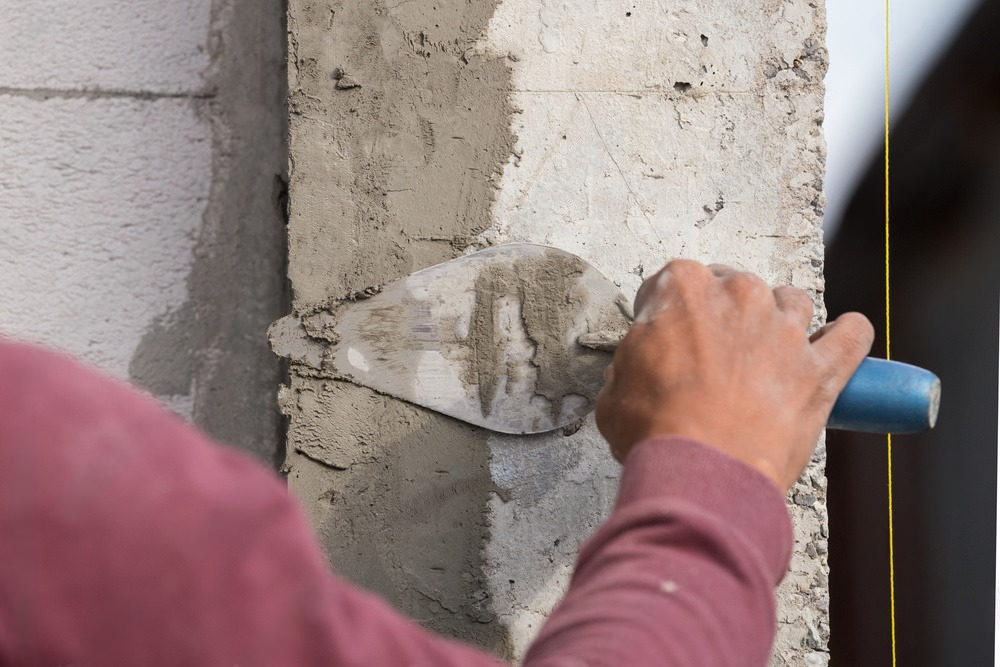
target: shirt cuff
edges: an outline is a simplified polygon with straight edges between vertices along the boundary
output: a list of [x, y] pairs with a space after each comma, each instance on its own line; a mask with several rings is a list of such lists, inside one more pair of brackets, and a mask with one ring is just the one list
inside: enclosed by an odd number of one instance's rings
[[742, 534], [758, 548], [775, 575], [775, 586], [787, 571], [793, 540], [793, 531], [784, 496], [777, 489], [771, 480], [755, 469], [717, 450], [687, 438], [664, 436], [645, 440], [634, 447], [625, 462], [616, 503], [616, 508], [624, 508], [633, 504], [656, 498], [684, 499], [717, 516]]

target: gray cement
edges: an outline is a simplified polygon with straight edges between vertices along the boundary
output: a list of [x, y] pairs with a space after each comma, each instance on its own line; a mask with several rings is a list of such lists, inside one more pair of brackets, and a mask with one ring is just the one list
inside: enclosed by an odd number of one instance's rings
[[286, 148], [284, 11], [280, 3], [257, 3], [217, 0], [213, 4], [209, 43], [210, 61], [204, 78], [211, 95], [196, 102], [199, 113], [211, 123], [213, 142], [212, 183], [187, 282], [188, 300], [179, 308], [156, 319], [140, 341], [129, 364], [129, 379], [156, 395], [190, 395], [193, 421], [216, 439], [233, 444], [269, 461], [278, 461], [283, 435], [280, 415], [275, 408], [276, 387], [284, 377], [280, 362], [269, 351], [264, 333], [270, 323], [288, 308], [285, 288]]
[[[582, 256], [630, 294], [670, 256], [729, 263], [811, 291], [822, 322], [822, 79], [826, 65], [822, 8], [805, 0], [775, 1], [752, 7], [736, 1], [655, 3], [556, 3], [543, 0], [384, 2], [380, 0], [291, 0], [289, 8], [290, 203], [289, 241], [293, 312], [271, 330], [275, 349], [292, 363], [291, 381], [279, 397], [289, 421], [286, 466], [290, 487], [304, 502], [334, 567], [433, 629], [476, 642], [505, 658], [518, 659], [568, 582], [577, 549], [610, 508], [618, 472], [589, 417], [580, 428], [525, 438], [489, 433], [324, 375], [321, 359], [338, 312], [396, 277], [487, 245], [519, 241], [549, 244]], [[779, 630], [773, 665], [826, 665], [827, 620], [824, 450], [789, 498], [798, 538], [789, 576], [779, 593]]]
[[[470, 54], [492, 15], [493, 4], [454, 0], [386, 6], [375, 0], [292, 4], [289, 8], [290, 51], [289, 102], [291, 119], [289, 265], [295, 315], [309, 320], [396, 277], [454, 257], [489, 227], [496, 183], [512, 150], [509, 62]], [[508, 639], [490, 608], [483, 572], [482, 547], [489, 534], [487, 504], [494, 490], [483, 432], [367, 390], [324, 377], [298, 363], [280, 403], [289, 420], [287, 469], [290, 487], [303, 499], [337, 570], [374, 590], [429, 627], [487, 646], [501, 655], [509, 655]]]

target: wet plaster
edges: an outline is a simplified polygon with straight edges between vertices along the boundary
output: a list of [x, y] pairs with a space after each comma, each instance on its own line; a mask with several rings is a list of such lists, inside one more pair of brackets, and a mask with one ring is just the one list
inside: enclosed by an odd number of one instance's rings
[[338, 573], [386, 598], [408, 615], [432, 629], [478, 643], [500, 654], [508, 652], [491, 610], [482, 577], [481, 552], [490, 527], [484, 509], [488, 494], [489, 470], [482, 435], [453, 420], [429, 418], [423, 410], [344, 382], [319, 380], [293, 375], [291, 386], [282, 391], [282, 408], [291, 419], [286, 466], [290, 488], [304, 501], [329, 558]]
[[[302, 315], [327, 307], [349, 295], [455, 256], [491, 224], [490, 209], [502, 169], [511, 154], [514, 138], [509, 126], [514, 109], [508, 98], [510, 71], [507, 58], [469, 54], [493, 12], [494, 3], [461, 1], [388, 3], [366, 0], [352, 2], [290, 3], [290, 114], [292, 129], [291, 169], [290, 274], [296, 311]], [[340, 85], [348, 75], [353, 87]]]
[[[291, 148], [289, 240], [294, 322], [283, 323], [293, 375], [280, 400], [289, 421], [287, 469], [290, 487], [308, 508], [333, 565], [430, 627], [477, 642], [507, 658], [519, 658], [567, 584], [578, 548], [609, 510], [619, 472], [590, 417], [575, 429], [528, 437], [487, 433], [326, 376], [316, 362], [340, 307], [399, 276], [482, 246], [521, 241], [548, 244], [578, 254], [632, 296], [642, 280], [673, 256], [728, 263], [807, 290], [814, 297], [817, 324], [823, 320], [822, 237], [824, 18], [822, 5], [805, 0], [770, 0], [753, 6], [734, 0], [665, 3], [567, 3], [531, 0], [376, 3], [372, 0], [338, 3], [292, 0], [289, 7]], [[779, 629], [772, 665], [825, 665], [828, 634], [824, 449], [788, 498], [797, 533], [790, 575], [778, 593]]]
[[517, 259], [509, 265], [497, 265], [481, 272], [475, 280], [475, 297], [467, 343], [471, 352], [466, 382], [477, 385], [482, 415], [490, 415], [494, 398], [501, 386], [501, 378], [505, 378], [503, 385], [508, 392], [517, 386], [520, 365], [509, 359], [504, 346], [505, 336], [500, 330], [501, 309], [508, 303], [516, 304], [526, 342], [531, 348], [530, 366], [534, 378], [532, 395], [525, 396], [525, 400], [542, 400], [553, 421], [558, 423], [567, 400], [583, 400], [591, 410], [610, 356], [578, 346], [575, 340], [566, 340], [581, 312], [590, 309], [593, 313], [592, 331], [624, 333], [630, 324], [617, 301], [590, 304], [592, 295], [580, 280], [588, 266], [576, 256], [552, 254], [548, 257]]
[[398, 3], [369, 0], [326, 2], [291, 0], [289, 7], [290, 218], [288, 270], [293, 293], [293, 316], [305, 325], [288, 325], [285, 332], [299, 331], [296, 352], [290, 355], [291, 377], [279, 400], [289, 425], [286, 463], [289, 485], [309, 511], [334, 569], [377, 593], [427, 627], [480, 644], [502, 656], [510, 656], [509, 642], [490, 607], [481, 561], [489, 531], [487, 504], [494, 493], [484, 432], [377, 393], [326, 376], [313, 362], [339, 307], [402, 275], [461, 255], [491, 223], [491, 208], [501, 173], [512, 152], [510, 69], [507, 58], [470, 52], [494, 13], [495, 3], [452, 0]]

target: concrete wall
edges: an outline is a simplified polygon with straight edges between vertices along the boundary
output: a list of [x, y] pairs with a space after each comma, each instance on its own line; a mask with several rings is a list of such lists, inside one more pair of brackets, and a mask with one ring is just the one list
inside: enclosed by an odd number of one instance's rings
[[85, 0], [42, 0], [25, 4], [0, 0], [0, 195], [0, 332], [60, 347], [120, 377], [133, 380], [214, 435], [267, 458], [275, 456], [280, 438], [279, 418], [272, 404], [280, 369], [263, 340], [267, 324], [284, 309], [284, 227], [276, 200], [285, 166], [283, 7], [279, 4], [232, 0]]
[[[566, 584], [577, 549], [608, 510], [618, 472], [590, 419], [577, 431], [518, 438], [488, 433], [330, 377], [320, 361], [337, 308], [369, 289], [418, 269], [491, 244], [529, 240], [576, 252], [633, 295], [641, 280], [672, 256], [726, 262], [811, 290], [822, 318], [822, 79], [826, 66], [823, 6], [807, 0], [619, 2], [415, 0], [291, 0], [290, 5], [290, 265], [294, 315], [274, 329], [274, 348], [293, 361], [291, 381], [279, 400], [290, 419], [287, 462], [290, 487], [305, 503], [335, 567], [430, 627], [476, 642], [507, 658], [520, 655]], [[824, 452], [823, 448], [790, 499], [798, 536], [790, 575], [780, 592], [779, 637], [773, 664], [826, 665], [828, 637]]]

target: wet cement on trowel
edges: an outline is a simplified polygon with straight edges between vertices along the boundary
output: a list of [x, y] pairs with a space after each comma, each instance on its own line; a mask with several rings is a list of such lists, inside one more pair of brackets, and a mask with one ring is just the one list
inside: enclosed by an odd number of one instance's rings
[[[295, 314], [302, 319], [334, 316], [339, 303], [414, 271], [456, 257], [490, 225], [495, 188], [513, 150], [510, 66], [506, 56], [478, 54], [476, 44], [486, 28], [499, 0], [412, 0], [402, 3], [373, 0], [289, 0], [290, 217], [289, 222], [289, 269]], [[289, 420], [286, 467], [290, 487], [309, 512], [333, 567], [356, 583], [373, 590], [429, 628], [475, 643], [505, 658], [512, 654], [505, 629], [492, 617], [483, 570], [483, 547], [490, 534], [487, 505], [493, 491], [485, 432], [351, 384], [321, 377], [323, 372], [306, 363], [293, 363], [290, 383], [279, 401]]]
[[[472, 361], [467, 381], [477, 383], [482, 414], [488, 416], [503, 374], [507, 374], [507, 388], [514, 385], [514, 364], [505, 361], [503, 347], [499, 345], [498, 312], [504, 301], [518, 304], [524, 334], [535, 348], [531, 361], [536, 371], [535, 394], [547, 400], [553, 421], [558, 420], [564, 399], [570, 395], [583, 397], [591, 404], [601, 383], [604, 368], [610, 361], [609, 355], [580, 347], [566, 337], [580, 313], [588, 308], [590, 296], [580, 280], [588, 266], [581, 258], [562, 253], [552, 253], [544, 256], [519, 259], [508, 265], [496, 263], [480, 273], [475, 284], [476, 295], [469, 337]], [[616, 302], [595, 305], [591, 330], [627, 331], [628, 322]]]

